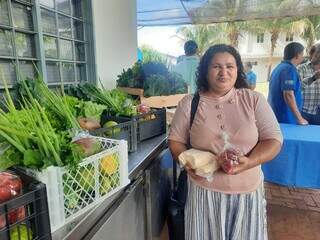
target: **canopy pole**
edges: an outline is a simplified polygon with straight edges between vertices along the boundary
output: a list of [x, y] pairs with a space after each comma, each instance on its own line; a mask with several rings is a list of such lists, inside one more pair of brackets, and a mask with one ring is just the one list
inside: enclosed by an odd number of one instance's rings
[[184, 10], [188, 16], [190, 20], [191, 23], [194, 24], [193, 19], [192, 20], [191, 16], [187, 10], [182, 0], [180, 0], [180, 2]]

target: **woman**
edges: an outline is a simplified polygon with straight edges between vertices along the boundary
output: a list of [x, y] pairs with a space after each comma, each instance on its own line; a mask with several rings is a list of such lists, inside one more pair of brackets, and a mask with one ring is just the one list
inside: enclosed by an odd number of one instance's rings
[[[221, 168], [215, 173], [211, 182], [196, 175], [191, 169], [187, 169], [188, 173], [188, 194], [185, 209], [185, 240], [267, 240], [266, 215], [266, 206], [264, 197], [263, 178], [260, 165], [274, 158], [280, 150], [282, 142], [282, 137], [278, 123], [271, 109], [263, 95], [248, 89], [240, 56], [234, 48], [223, 43], [209, 48], [201, 59], [198, 69], [197, 87], [200, 94], [200, 99], [197, 110], [191, 129], [189, 125], [192, 95], [186, 96], [179, 104], [172, 122], [169, 137], [169, 146], [173, 156], [177, 160], [180, 153], [186, 150], [189, 141], [193, 148], [208, 151], [220, 156], [219, 161]], [[225, 157], [226, 145], [230, 148], [236, 149], [229, 157]], [[238, 162], [230, 166], [230, 158], [235, 158]], [[228, 138], [228, 144], [226, 144], [226, 134]]]

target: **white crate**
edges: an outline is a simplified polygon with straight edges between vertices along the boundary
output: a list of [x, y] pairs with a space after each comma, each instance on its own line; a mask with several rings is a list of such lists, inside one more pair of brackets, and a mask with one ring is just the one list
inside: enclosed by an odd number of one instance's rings
[[[80, 166], [76, 171], [72, 171], [66, 168], [51, 166], [42, 171], [26, 170], [27, 172], [38, 180], [46, 184], [50, 219], [51, 231], [53, 232], [85, 212], [96, 204], [105, 199], [129, 184], [128, 173], [128, 159], [127, 142], [123, 140], [117, 140], [98, 137], [93, 137], [101, 142], [104, 150], [83, 160], [80, 164]], [[106, 163], [106, 167], [102, 168], [102, 163]]]

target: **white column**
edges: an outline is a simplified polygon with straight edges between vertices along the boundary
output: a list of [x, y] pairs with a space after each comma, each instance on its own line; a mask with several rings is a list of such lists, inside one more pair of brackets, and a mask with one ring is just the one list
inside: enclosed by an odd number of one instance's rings
[[95, 55], [97, 78], [98, 80], [100, 78], [103, 84], [106, 88], [111, 89], [116, 86], [117, 75], [121, 73], [122, 70], [132, 66], [137, 59], [137, 38], [136, 15], [136, 0], [92, 0], [93, 22], [93, 27], [95, 43]]

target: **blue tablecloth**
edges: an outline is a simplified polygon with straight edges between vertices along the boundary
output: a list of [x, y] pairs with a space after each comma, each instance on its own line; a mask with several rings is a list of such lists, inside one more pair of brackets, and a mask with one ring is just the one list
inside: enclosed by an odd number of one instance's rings
[[303, 126], [287, 124], [280, 124], [284, 139], [284, 143], [281, 151], [275, 159], [262, 165], [262, 169], [264, 173], [265, 180], [287, 186], [294, 186], [306, 188], [320, 188], [320, 126], [313, 125]]

